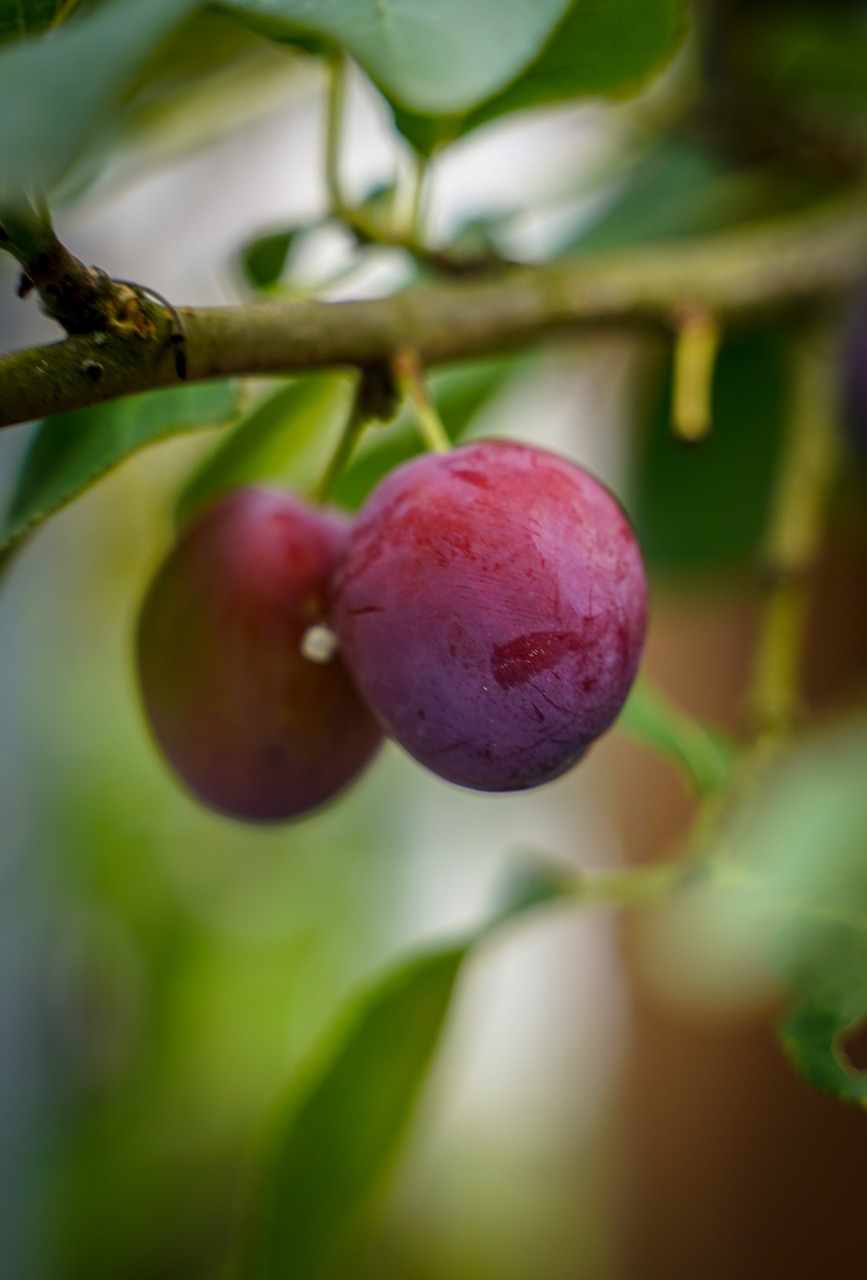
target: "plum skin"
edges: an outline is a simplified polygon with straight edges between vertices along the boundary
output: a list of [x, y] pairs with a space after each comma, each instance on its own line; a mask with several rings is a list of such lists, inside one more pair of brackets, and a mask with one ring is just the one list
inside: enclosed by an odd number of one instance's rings
[[327, 620], [329, 580], [344, 547], [348, 521], [338, 514], [313, 507], [285, 493], [250, 488], [233, 491], [210, 507], [184, 532], [160, 568], [145, 597], [138, 622], [135, 654], [142, 700], [154, 738], [173, 769], [199, 798], [222, 813], [247, 821], [276, 821], [295, 817], [319, 807], [348, 784], [369, 761], [381, 742], [382, 733], [338, 657], [320, 666], [301, 655], [302, 638], [309, 627]]
[[333, 618], [344, 659], [387, 732], [421, 763], [450, 782], [484, 791], [520, 790], [552, 780], [571, 768], [616, 718], [635, 678], [646, 629], [648, 588], [635, 534], [617, 501], [596, 478], [566, 459], [538, 448], [490, 439], [410, 461], [390, 474], [368, 499], [351, 530], [345, 556], [334, 579]]

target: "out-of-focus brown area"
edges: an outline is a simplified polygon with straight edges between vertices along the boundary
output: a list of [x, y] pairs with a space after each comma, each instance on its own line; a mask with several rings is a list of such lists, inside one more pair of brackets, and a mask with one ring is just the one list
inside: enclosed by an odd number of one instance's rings
[[[775, 1040], [768, 1008], [745, 1015], [699, 1015], [666, 1004], [632, 971], [633, 1042], [623, 1096], [625, 1183], [620, 1226], [627, 1280], [746, 1280], [785, 1276], [803, 1280], [850, 1273], [863, 1248], [864, 1191], [867, 1184], [867, 1115], [810, 1090], [794, 1073]], [[756, 600], [744, 593], [714, 598], [657, 596], [647, 667], [671, 696], [698, 714], [734, 729], [742, 726], [757, 613]], [[817, 567], [805, 676], [807, 696], [813, 711], [831, 710], [867, 680], [867, 607], [863, 557], [837, 550]], [[665, 767], [619, 741], [619, 792], [631, 800], [619, 820], [632, 860], [663, 858], [689, 819], [690, 805], [683, 788]]]

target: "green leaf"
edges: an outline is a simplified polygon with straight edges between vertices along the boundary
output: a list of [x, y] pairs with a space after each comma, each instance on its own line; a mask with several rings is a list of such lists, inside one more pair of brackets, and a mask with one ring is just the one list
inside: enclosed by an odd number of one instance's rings
[[318, 1063], [313, 1066], [273, 1128], [266, 1163], [265, 1184], [255, 1220], [250, 1263], [242, 1273], [254, 1280], [284, 1280], [288, 1276], [317, 1280], [333, 1275], [361, 1212], [394, 1161], [437, 1048], [463, 962], [492, 929], [534, 907], [557, 899], [563, 891], [563, 878], [541, 866], [530, 876], [522, 876], [490, 918], [465, 941], [440, 947], [401, 963], [352, 1003]]
[[259, 31], [291, 41], [304, 33], [321, 37], [348, 50], [390, 99], [415, 111], [437, 115], [467, 111], [504, 87], [535, 57], [566, 10], [569, 0], [436, 0], [330, 0], [226, 0], [221, 7], [254, 22]]
[[711, 431], [705, 440], [687, 447], [675, 437], [671, 427], [671, 356], [656, 373], [647, 401], [645, 422], [634, 458], [631, 512], [649, 569], [686, 572], [728, 571], [752, 565], [765, 525], [767, 505], [785, 412], [786, 356], [785, 336], [776, 331], [743, 332], [723, 343], [714, 375]]
[[265, 289], [275, 284], [282, 275], [297, 233], [297, 227], [257, 237], [243, 248], [240, 257], [241, 268], [248, 283], [255, 289]]
[[200, 509], [228, 490], [245, 484], [270, 483], [304, 488], [313, 487], [326, 463], [329, 449], [349, 410], [352, 391], [351, 379], [341, 374], [321, 374], [290, 381], [256, 404], [189, 479], [178, 498], [175, 517], [179, 523], [185, 523]]
[[847, 1101], [867, 1102], [867, 1075], [859, 1074], [846, 1060], [841, 1047], [846, 1034], [867, 1017], [867, 787], [867, 715], [841, 724], [797, 749], [782, 766], [775, 788], [766, 792], [761, 835], [767, 851], [762, 869], [764, 895], [788, 907], [772, 938], [772, 961], [795, 995], [794, 1004], [780, 1024], [780, 1037], [791, 1059], [810, 1083]]
[[146, 60], [124, 100], [123, 110], [113, 120], [111, 133], [98, 153], [91, 149], [63, 186], [63, 198], [70, 192], [77, 196], [85, 182], [100, 174], [102, 160], [111, 157], [113, 178], [138, 174], [145, 167], [162, 164], [170, 157], [186, 154], [233, 130], [237, 130], [274, 109], [277, 102], [293, 98], [293, 86], [302, 80], [309, 83], [310, 71], [303, 59], [289, 56], [286, 48], [241, 28], [229, 15], [199, 10], [174, 30]]
[[462, 945], [437, 951], [407, 963], [366, 994], [353, 1008], [338, 1045], [314, 1077], [305, 1096], [286, 1114], [275, 1136], [273, 1162], [257, 1229], [250, 1275], [258, 1280], [279, 1280], [292, 1274], [312, 1280], [329, 1275], [351, 1223], [370, 1188], [383, 1174], [398, 1145], [437, 1046], [466, 947]]
[[0, 0], [0, 41], [19, 39], [36, 33], [49, 26], [65, 9], [65, 0]]
[[574, 252], [582, 254], [610, 251], [633, 245], [670, 241], [707, 232], [725, 224], [739, 209], [731, 210], [728, 196], [731, 180], [722, 163], [705, 149], [666, 139], [643, 152], [624, 174], [616, 174], [613, 198], [605, 202], [598, 218], [580, 231], [570, 247]]
[[847, 129], [853, 126], [852, 113], [867, 114], [867, 31], [862, 7], [848, 13], [835, 6], [835, 12], [784, 11], [770, 15], [754, 14], [736, 48], [739, 60], [748, 75], [776, 97], [785, 97], [796, 105], [799, 112], [819, 112], [844, 118]]
[[[599, 214], [587, 225], [583, 199], [576, 219], [579, 230], [566, 238], [561, 252], [584, 255], [648, 244], [669, 243], [803, 209], [810, 201], [828, 194], [814, 178], [777, 172], [771, 175], [763, 167], [732, 166], [710, 147], [670, 137], [654, 142], [609, 175], [607, 185], [598, 190]], [[584, 186], [577, 193], [584, 198], [588, 193]]]
[[[255, 406], [188, 480], [177, 501], [176, 516], [179, 523], [187, 522], [202, 507], [227, 490], [245, 484], [268, 483], [310, 491], [321, 478], [348, 413], [352, 394], [352, 381], [343, 374], [320, 374], [290, 381]], [[374, 425], [368, 430], [354, 456], [333, 489], [333, 500], [340, 506], [356, 510], [379, 480], [399, 463], [423, 451], [424, 445], [409, 413], [403, 414], [391, 425]], [[514, 357], [468, 363], [459, 369], [433, 374], [431, 391], [451, 439], [460, 439], [484, 404], [495, 394], [515, 367]]]
[[45, 420], [37, 428], [23, 462], [0, 534], [0, 552], [7, 552], [48, 517], [77, 497], [107, 472], [140, 448], [176, 434], [227, 421], [235, 414], [235, 397], [232, 383], [220, 382], [185, 386], [129, 397]]
[[539, 55], [514, 82], [479, 107], [464, 122], [463, 131], [515, 110], [593, 96], [622, 97], [633, 93], [664, 66], [679, 48], [688, 27], [688, 0], [575, 0]]
[[0, 192], [5, 200], [15, 199], [28, 189], [46, 190], [56, 183], [101, 133], [123, 95], [154, 48], [201, 0], [115, 0], [48, 33], [10, 44], [0, 51]]
[[510, 82], [465, 113], [434, 111], [429, 107], [416, 111], [398, 110], [396, 120], [399, 129], [421, 153], [429, 153], [437, 144], [457, 137], [489, 121], [518, 110], [565, 102], [584, 97], [623, 97], [635, 92], [667, 63], [680, 46], [688, 25], [688, 0], [572, 0], [567, 11], [533, 60]]
[[867, 1098], [867, 1077], [859, 1075], [844, 1058], [841, 1045], [844, 1035], [867, 1015], [867, 724], [864, 713], [794, 742], [767, 762], [755, 757], [728, 797], [715, 829], [706, 825], [702, 838], [710, 860], [704, 877], [665, 906], [657, 920], [651, 922], [653, 948], [641, 958], [647, 972], [663, 973], [669, 993], [688, 996], [706, 1009], [722, 997], [726, 1003], [779, 1000], [780, 989], [789, 991], [793, 1002], [779, 1029], [783, 1044], [796, 1066], [813, 1085], [855, 1102]]
[[867, 1014], [867, 939], [858, 935], [825, 953], [821, 966], [814, 965], [811, 971], [800, 978], [801, 996], [779, 1024], [780, 1039], [793, 1064], [815, 1088], [831, 1093], [846, 1101], [867, 1104], [867, 1075], [857, 1072], [846, 1059], [843, 1048], [846, 1035], [861, 1024]]

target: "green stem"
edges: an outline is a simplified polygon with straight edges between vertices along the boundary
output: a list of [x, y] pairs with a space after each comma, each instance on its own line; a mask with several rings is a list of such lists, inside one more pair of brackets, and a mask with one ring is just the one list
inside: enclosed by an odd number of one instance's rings
[[824, 517], [840, 454], [834, 408], [836, 401], [838, 357], [836, 334], [827, 322], [817, 322], [802, 334], [796, 351], [790, 414], [782, 461], [772, 502], [763, 556], [769, 584], [755, 662], [750, 704], [757, 736], [775, 739], [786, 734], [796, 719], [800, 703], [800, 679], [809, 602], [810, 572], [820, 548]]
[[695, 877], [697, 868], [692, 862], [679, 861], [647, 866], [641, 866], [577, 877], [568, 889], [568, 898], [577, 904], [589, 907], [636, 907], [666, 896]]
[[681, 770], [697, 793], [704, 794], [722, 789], [728, 783], [736, 757], [735, 749], [719, 735], [707, 728], [703, 723], [674, 705], [645, 678], [641, 677], [635, 683], [621, 715], [619, 725], [629, 734], [651, 750], [667, 757]]
[[11, 203], [0, 203], [0, 227], [3, 233], [2, 247], [14, 257], [24, 267], [32, 260], [41, 258], [56, 250], [57, 242], [47, 209], [41, 199]]
[[446, 453], [451, 447], [451, 442], [424, 384], [421, 366], [417, 353], [409, 348], [400, 348], [392, 358], [392, 370], [396, 387], [401, 398], [409, 403], [415, 416], [421, 434], [431, 452]]
[[410, 244], [421, 248], [425, 239], [424, 229], [428, 183], [430, 171], [427, 158], [419, 154], [413, 154], [412, 182], [409, 205], [406, 241]]
[[338, 50], [330, 58], [327, 106], [326, 111], [325, 155], [324, 162], [326, 188], [332, 211], [336, 216], [342, 216], [346, 208], [346, 202], [343, 195], [340, 174], [340, 158], [345, 110], [347, 71], [346, 57], [342, 50]]

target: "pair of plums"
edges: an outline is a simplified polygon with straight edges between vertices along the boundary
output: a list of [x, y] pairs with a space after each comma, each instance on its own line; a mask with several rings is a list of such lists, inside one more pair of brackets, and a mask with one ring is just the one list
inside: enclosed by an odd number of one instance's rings
[[137, 665], [144, 705], [155, 738], [173, 769], [201, 801], [247, 822], [295, 818], [326, 803], [365, 768], [387, 734], [433, 772], [454, 783], [490, 792], [530, 788], [564, 774], [614, 721], [635, 678], [646, 626], [647, 584], [635, 535], [617, 501], [593, 476], [561, 456], [506, 441], [485, 441], [413, 459], [386, 476], [354, 519], [283, 493], [245, 487], [225, 495], [187, 528], [163, 564], [145, 597], [137, 633]]

